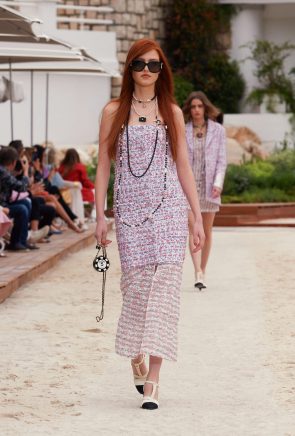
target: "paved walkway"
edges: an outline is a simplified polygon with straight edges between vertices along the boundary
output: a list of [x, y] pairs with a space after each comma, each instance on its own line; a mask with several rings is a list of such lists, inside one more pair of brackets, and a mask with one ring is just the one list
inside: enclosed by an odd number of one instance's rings
[[114, 336], [121, 303], [119, 288], [120, 269], [115, 242], [109, 251], [111, 269], [107, 279], [107, 296], [104, 322], [96, 324], [95, 317], [99, 310], [98, 293], [100, 275], [90, 268], [94, 252], [93, 247], [75, 253], [35, 280], [15, 292], [0, 307], [1, 350], [0, 369], [2, 375], [0, 385], [0, 434], [4, 436], [69, 436], [116, 435], [251, 436], [295, 436], [295, 422], [294, 287], [295, 235], [292, 229], [225, 229], [216, 229], [214, 236], [214, 246], [208, 272], [208, 291], [201, 293], [192, 290], [192, 266], [188, 255], [185, 263], [183, 280], [178, 363], [164, 363], [161, 379], [160, 408], [156, 413], [139, 409], [140, 399], [133, 387], [129, 362], [114, 354]]

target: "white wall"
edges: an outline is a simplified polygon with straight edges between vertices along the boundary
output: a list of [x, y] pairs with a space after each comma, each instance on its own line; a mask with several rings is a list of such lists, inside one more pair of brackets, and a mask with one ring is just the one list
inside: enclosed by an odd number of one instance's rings
[[[278, 0], [275, 4], [261, 4], [262, 2], [258, 0], [256, 5], [248, 0], [245, 0], [239, 8], [237, 13], [232, 20], [232, 47], [230, 53], [231, 57], [239, 62], [241, 71], [246, 81], [246, 96], [257, 84], [257, 79], [254, 75], [255, 65], [253, 61], [240, 62], [250, 54], [249, 50], [245, 48], [241, 48], [241, 45], [260, 39], [266, 39], [275, 43], [280, 44], [289, 41], [295, 45], [295, 5], [294, 1], [288, 4]], [[286, 60], [286, 72], [289, 72], [291, 68], [295, 67], [295, 50], [290, 57]], [[220, 0], [221, 3], [241, 3], [233, 0]], [[243, 111], [247, 112], [248, 108], [245, 106]]]
[[[49, 129], [48, 140], [53, 142], [55, 146], [68, 145], [74, 146], [97, 142], [98, 130], [98, 118], [103, 107], [110, 98], [111, 94], [111, 77], [106, 75], [90, 74], [50, 73], [49, 114]], [[40, 1], [26, 2], [20, 7], [20, 12], [33, 18], [37, 17], [43, 21], [43, 26], [36, 25], [34, 30], [38, 33], [44, 33], [67, 42], [79, 48], [83, 48], [91, 55], [97, 59], [112, 72], [116, 72], [118, 65], [116, 54], [116, 32], [61, 30], [56, 28], [56, 1], [50, 0]], [[13, 72], [13, 80], [23, 82], [25, 97], [24, 102], [13, 104], [14, 118], [14, 139], [22, 139], [27, 147], [31, 145], [30, 124], [30, 72]], [[46, 73], [36, 72], [34, 76], [34, 130], [33, 143], [42, 143], [45, 139], [45, 107]], [[11, 140], [10, 127], [10, 111], [9, 102], [0, 104], [0, 144], [6, 144]], [[7, 73], [0, 72], [0, 75], [8, 77]]]
[[[263, 22], [264, 24], [264, 38], [278, 44], [281, 44], [287, 41], [292, 42], [295, 46], [295, 4], [287, 5], [286, 3], [281, 5], [269, 5], [265, 6]], [[295, 67], [295, 49], [290, 57], [285, 61], [286, 68], [286, 72], [289, 72], [292, 67]]]
[[[48, 140], [53, 142], [55, 146], [69, 145], [73, 146], [87, 144], [97, 141], [98, 133], [98, 122], [101, 110], [109, 99], [111, 87], [110, 77], [87, 74], [50, 73]], [[12, 79], [23, 83], [25, 94], [25, 101], [13, 104], [14, 120], [14, 139], [23, 139], [25, 146], [30, 146], [30, 73], [15, 72]], [[33, 143], [42, 143], [45, 139], [45, 107], [46, 73], [34, 73], [34, 132]], [[5, 145], [11, 140], [10, 129], [10, 109], [9, 102], [0, 103], [0, 144]]]
[[241, 126], [245, 126], [249, 128], [255, 132], [260, 138], [262, 142], [279, 142], [284, 140], [285, 134], [291, 133], [291, 127], [289, 121], [291, 114], [226, 114], [224, 120], [224, 125]]
[[232, 47], [230, 53], [231, 57], [239, 62], [241, 72], [246, 81], [246, 87], [245, 94], [247, 95], [253, 87], [257, 85], [257, 79], [254, 75], [253, 72], [255, 68], [255, 62], [251, 60], [244, 61], [251, 53], [249, 48], [243, 46], [257, 39], [263, 39], [263, 33], [262, 19], [263, 13], [263, 7], [253, 6], [245, 6], [240, 8], [237, 14], [232, 18]]

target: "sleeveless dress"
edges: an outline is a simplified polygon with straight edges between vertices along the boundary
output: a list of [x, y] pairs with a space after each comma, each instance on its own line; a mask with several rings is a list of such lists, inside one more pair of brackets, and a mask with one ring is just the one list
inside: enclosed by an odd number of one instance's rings
[[[116, 352], [121, 355], [132, 358], [144, 353], [176, 361], [177, 351], [177, 327], [179, 316], [180, 292], [183, 262], [185, 253], [188, 228], [188, 205], [177, 176], [176, 165], [172, 158], [169, 145], [167, 143], [165, 126], [143, 125], [128, 126], [129, 150], [129, 165], [128, 156], [126, 128], [122, 134], [117, 152], [114, 191], [114, 207], [117, 239], [122, 269], [121, 286], [123, 301], [122, 311], [119, 319], [116, 340]], [[165, 158], [167, 161], [165, 178]], [[164, 180], [166, 180], [166, 190], [164, 190]], [[156, 143], [157, 129], [159, 138]], [[145, 173], [142, 177], [136, 177]]]

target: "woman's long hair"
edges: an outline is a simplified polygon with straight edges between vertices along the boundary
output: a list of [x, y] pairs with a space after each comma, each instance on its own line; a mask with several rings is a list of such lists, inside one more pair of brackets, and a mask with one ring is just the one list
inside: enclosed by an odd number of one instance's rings
[[75, 165], [75, 164], [80, 163], [80, 157], [78, 153], [75, 149], [71, 148], [67, 150], [64, 158], [61, 162], [61, 164], [63, 167], [63, 168], [62, 176], [66, 177], [68, 173], [69, 174]]
[[123, 74], [122, 86], [120, 96], [113, 101], [119, 102], [118, 110], [115, 113], [111, 128], [111, 132], [108, 138], [108, 146], [109, 156], [113, 159], [115, 158], [118, 139], [121, 131], [122, 125], [126, 125], [128, 121], [132, 97], [134, 90], [134, 83], [130, 66], [131, 62], [151, 50], [156, 50], [163, 65], [162, 69], [155, 84], [155, 92], [157, 96], [159, 111], [163, 118], [164, 123], [168, 126], [168, 133], [170, 141], [172, 156], [176, 160], [177, 152], [177, 134], [172, 104], [175, 104], [173, 78], [171, 70], [167, 59], [159, 45], [154, 41], [150, 39], [141, 39], [134, 43], [131, 47], [128, 53]]
[[201, 100], [205, 108], [204, 115], [205, 120], [212, 119], [210, 120], [216, 121], [222, 124], [223, 116], [222, 112], [215, 106], [214, 106], [205, 94], [201, 91], [197, 91], [191, 93], [186, 100], [182, 109], [183, 111], [184, 117], [186, 122], [191, 121], [192, 117], [191, 116], [191, 106], [192, 100], [196, 99]]

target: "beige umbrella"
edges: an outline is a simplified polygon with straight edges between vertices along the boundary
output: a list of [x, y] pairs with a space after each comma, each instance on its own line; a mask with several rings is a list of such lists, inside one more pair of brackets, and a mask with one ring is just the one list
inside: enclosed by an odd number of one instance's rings
[[[31, 72], [31, 139], [33, 144], [33, 71], [74, 71], [78, 72], [91, 70], [93, 72], [108, 74], [98, 61], [88, 54], [84, 49], [76, 48], [65, 42], [40, 34], [35, 33], [33, 26], [42, 22], [37, 19], [31, 19], [7, 7], [0, 6], [0, 67], [2, 71], [9, 71], [9, 77], [12, 82], [12, 70], [26, 70]], [[48, 98], [49, 76], [47, 73], [46, 98], [46, 141], [48, 134]], [[10, 95], [11, 129], [11, 139], [13, 139], [13, 108], [12, 95]], [[38, 63], [35, 68], [24, 63]], [[61, 63], [62, 67], [58, 68], [54, 63], [57, 62]], [[45, 64], [39, 64], [43, 62], [48, 63], [48, 70]], [[23, 68], [16, 67], [22, 64]], [[75, 68], [76, 63], [79, 67]]]

